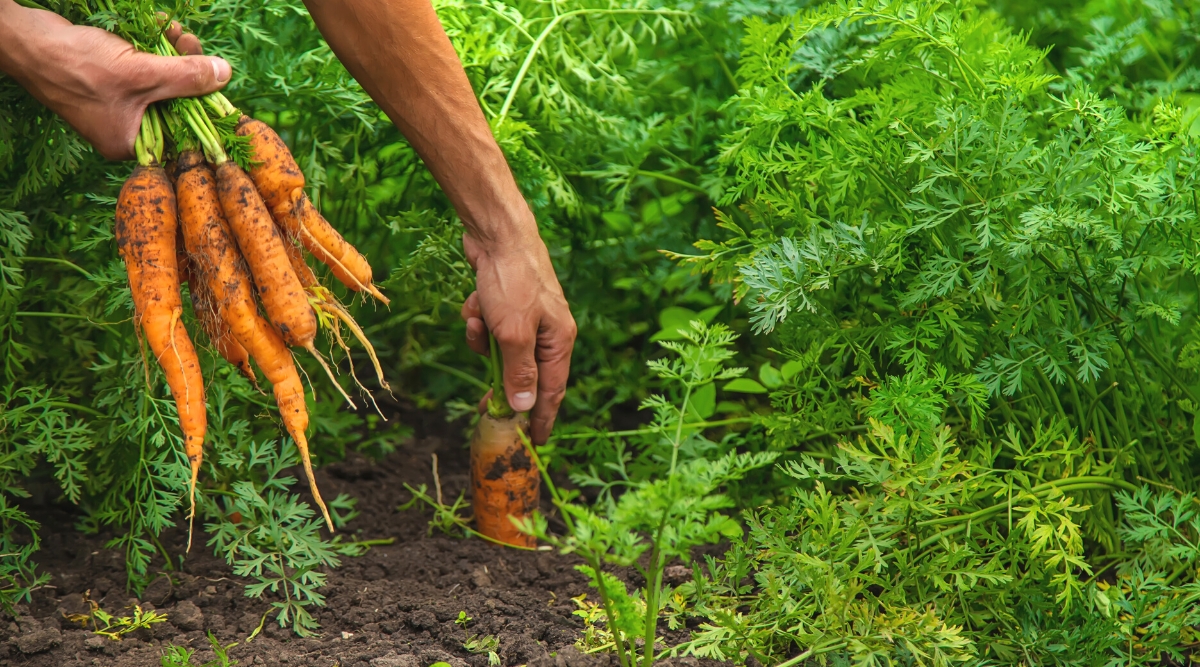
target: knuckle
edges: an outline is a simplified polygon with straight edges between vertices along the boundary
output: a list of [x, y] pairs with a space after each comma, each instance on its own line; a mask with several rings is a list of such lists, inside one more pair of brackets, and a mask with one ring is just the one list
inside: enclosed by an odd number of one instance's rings
[[506, 346], [523, 347], [532, 347], [534, 342], [534, 335], [530, 332], [522, 328], [515, 327], [500, 326], [493, 330], [493, 334], [499, 343]]
[[551, 387], [539, 387], [539, 400], [543, 400], [549, 405], [557, 407], [565, 395], [566, 391], [566, 386], [564, 382]]
[[510, 366], [505, 369], [508, 382], [519, 387], [528, 387], [536, 384], [538, 375], [536, 366], [528, 363], [521, 363], [514, 366]]
[[191, 69], [192, 83], [198, 87], [207, 85], [211, 80], [215, 80], [215, 76], [212, 65], [204, 59], [192, 57]]

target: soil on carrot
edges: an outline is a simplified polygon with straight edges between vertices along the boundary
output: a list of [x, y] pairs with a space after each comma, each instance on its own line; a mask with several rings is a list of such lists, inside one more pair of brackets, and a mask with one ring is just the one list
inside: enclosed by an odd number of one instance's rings
[[[589, 592], [585, 578], [573, 568], [576, 560], [550, 552], [530, 552], [498, 547], [482, 541], [427, 534], [429, 513], [420, 510], [396, 511], [410, 497], [403, 484], [427, 484], [432, 492], [431, 454], [438, 454], [442, 490], [448, 502], [469, 487], [469, 460], [461, 425], [448, 425], [438, 415], [408, 412], [399, 417], [414, 428], [414, 435], [379, 463], [357, 454], [318, 470], [319, 487], [331, 497], [343, 492], [356, 496], [360, 513], [343, 532], [345, 539], [372, 540], [395, 538], [394, 544], [373, 547], [361, 557], [343, 559], [342, 566], [329, 572], [326, 606], [314, 612], [321, 625], [318, 637], [299, 638], [269, 619], [260, 635], [246, 642], [268, 609], [268, 602], [244, 597], [242, 582], [198, 541], [181, 569], [160, 574], [137, 599], [127, 590], [121, 553], [103, 547], [110, 535], [88, 536], [72, 528], [78, 517], [65, 508], [43, 508], [37, 517], [44, 527], [40, 570], [53, 576], [50, 585], [35, 592], [32, 603], [18, 606], [16, 618], [0, 615], [0, 666], [77, 667], [96, 665], [123, 667], [157, 665], [169, 644], [196, 648], [195, 666], [213, 658], [206, 634], [210, 632], [223, 644], [238, 642], [228, 655], [240, 665], [301, 665], [351, 667], [426, 667], [441, 660], [455, 667], [487, 667], [489, 656], [464, 650], [466, 634], [497, 637], [502, 664], [536, 667], [611, 667], [617, 660], [609, 654], [584, 655], [574, 648], [584, 625], [571, 598]], [[133, 604], [165, 613], [169, 620], [114, 641], [79, 627], [66, 616], [86, 612], [85, 593], [111, 614], [128, 615]], [[186, 535], [178, 529], [167, 535], [167, 548], [181, 554]], [[462, 611], [473, 619], [465, 630], [454, 622]], [[698, 667], [701, 661], [684, 657], [670, 662]]]

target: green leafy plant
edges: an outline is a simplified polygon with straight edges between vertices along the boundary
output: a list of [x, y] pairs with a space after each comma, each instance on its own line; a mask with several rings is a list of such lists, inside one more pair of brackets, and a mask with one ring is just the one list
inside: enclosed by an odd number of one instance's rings
[[[1064, 429], [1045, 431], [1035, 443], [1021, 443], [1015, 431], [999, 447], [962, 452], [946, 429], [901, 436], [893, 427], [874, 421], [871, 432], [857, 442], [843, 442], [829, 462], [807, 457], [784, 467], [798, 485], [788, 503], [749, 514], [750, 535], [736, 541], [722, 562], [710, 561], [709, 577], [688, 587], [698, 600], [697, 614], [712, 620], [682, 650], [706, 657], [798, 664], [820, 656], [840, 656], [853, 662], [936, 662], [1012, 661], [1023, 655], [1105, 656], [1122, 664], [1153, 664], [1195, 641], [1197, 585], [1176, 585], [1178, 563], [1195, 557], [1192, 520], [1191, 497], [1154, 493], [1109, 476]], [[1121, 531], [1130, 554], [1117, 565], [1115, 585], [1085, 553], [1081, 523], [1088, 498], [1115, 492], [1126, 517]], [[1032, 456], [1015, 470], [997, 470], [994, 463], [1015, 449]], [[786, 660], [797, 645], [804, 649]]]
[[[223, 510], [219, 515], [238, 518], [205, 526], [210, 533], [209, 545], [226, 558], [234, 574], [252, 579], [245, 589], [246, 596], [258, 598], [269, 592], [284, 598], [271, 603], [278, 623], [302, 636], [312, 635], [318, 626], [308, 608], [324, 605], [324, 597], [319, 591], [327, 576], [324, 568], [335, 567], [340, 563], [338, 556], [359, 555], [368, 548], [366, 544], [324, 540], [320, 534], [322, 523], [312, 508], [286, 490], [295, 482], [294, 478], [281, 476], [283, 470], [297, 465], [298, 457], [290, 451], [288, 455], [279, 455], [274, 442], [252, 446], [244, 465], [267, 470], [267, 477], [260, 487], [249, 481], [234, 481], [227, 492], [221, 494]], [[328, 503], [336, 525], [342, 525], [353, 516], [353, 500], [343, 494]]]
[[43, 387], [23, 387], [9, 386], [0, 391], [0, 481], [0, 571], [0, 608], [12, 614], [12, 605], [22, 600], [29, 601], [32, 590], [47, 583], [49, 576], [37, 574], [31, 558], [39, 547], [39, 524], [13, 504], [13, 500], [29, 496], [22, 485], [41, 461], [52, 466], [58, 487], [69, 500], [79, 501], [85, 470], [84, 454], [94, 445], [93, 434], [88, 426], [72, 414], [79, 407], [66, 400], [58, 399]]
[[[775, 453], [731, 453], [709, 460], [702, 429], [687, 424], [695, 419], [696, 403], [707, 399], [714, 383], [739, 377], [746, 369], [725, 366], [735, 353], [729, 349], [736, 337], [722, 325], [694, 321], [688, 331], [681, 332], [681, 340], [660, 343], [673, 357], [649, 362], [655, 374], [678, 390], [678, 403], [658, 393], [644, 401], [642, 407], [654, 413], [651, 431], [641, 442], [659, 464], [657, 474], [635, 479], [620, 465], [614, 470], [621, 493], [609, 493], [593, 506], [570, 501], [579, 493], [560, 490], [546, 474], [543, 479], [568, 530], [562, 536], [549, 532], [546, 518], [540, 514], [523, 521], [523, 528], [565, 553], [576, 554], [586, 562], [577, 568], [588, 576], [590, 585], [597, 590], [606, 624], [622, 667], [650, 666], [664, 650], [658, 635], [659, 616], [672, 590], [663, 580], [664, 567], [678, 558], [689, 562], [692, 547], [741, 534], [741, 526], [721, 511], [734, 505], [720, 490], [753, 470], [773, 462]], [[645, 584], [631, 592], [625, 582], [604, 568], [613, 565], [635, 569]], [[529, 448], [542, 470], [546, 471], [535, 449]]]
[[[1196, 316], [1194, 251], [1196, 151], [1187, 110], [1135, 83], [1140, 96], [1095, 86], [1131, 73], [1140, 22], [1123, 33], [1104, 21], [1056, 77], [1043, 50], [973, 3], [828, 2], [780, 20], [748, 19], [739, 66], [738, 127], [725, 137], [719, 164], [730, 180], [719, 221], [727, 235], [672, 257], [725, 282], [748, 303], [752, 329], [776, 341], [786, 362], [772, 382], [771, 442], [774, 447], [809, 452], [777, 469], [795, 481], [785, 503], [746, 514], [750, 530], [688, 590], [704, 628], [679, 650], [716, 658], [794, 665], [813, 659], [862, 664], [1151, 664], [1180, 658], [1196, 639], [1189, 511], [1177, 506], [1195, 486], [1195, 393], [1200, 386], [1190, 359]], [[1138, 43], [1162, 46], [1175, 38], [1174, 27]], [[865, 423], [868, 432], [856, 442], [842, 439]], [[1191, 53], [1182, 47], [1172, 56], [1182, 69]]]

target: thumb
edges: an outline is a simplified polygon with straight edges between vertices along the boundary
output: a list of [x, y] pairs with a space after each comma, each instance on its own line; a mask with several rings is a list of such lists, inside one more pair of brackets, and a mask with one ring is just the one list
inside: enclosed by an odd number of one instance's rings
[[535, 354], [536, 330], [524, 331], [519, 329], [498, 327], [493, 333], [495, 337], [503, 359], [503, 376], [505, 392], [510, 406], [517, 412], [529, 411], [535, 404], [537, 395], [538, 369]]
[[145, 54], [150, 59], [145, 64], [145, 82], [149, 88], [148, 97], [150, 102], [181, 97], [198, 97], [218, 90], [224, 87], [231, 78], [232, 70], [228, 62], [221, 58], [206, 56], [196, 56], [168, 57]]

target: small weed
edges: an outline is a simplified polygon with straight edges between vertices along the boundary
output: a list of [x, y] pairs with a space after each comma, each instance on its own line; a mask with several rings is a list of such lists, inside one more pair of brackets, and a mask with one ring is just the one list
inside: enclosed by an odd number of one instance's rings
[[587, 593], [571, 598], [578, 608], [572, 614], [583, 619], [585, 629], [576, 643], [576, 648], [585, 653], [594, 653], [615, 649], [615, 644], [611, 631], [604, 625], [606, 617], [604, 608], [598, 603], [587, 600]]
[[211, 632], [207, 636], [215, 656], [213, 659], [198, 665], [191, 660], [196, 650], [187, 647], [172, 645], [167, 646], [161, 658], [161, 667], [234, 667], [238, 664], [238, 660], [233, 660], [228, 657], [228, 651], [237, 645], [237, 642], [222, 646]]
[[149, 629], [151, 625], [167, 621], [167, 615], [153, 610], [144, 611], [139, 604], [132, 607], [134, 612], [132, 616], [114, 616], [106, 612], [94, 601], [85, 595], [85, 600], [89, 605], [90, 609], [87, 614], [69, 614], [64, 617], [69, 621], [78, 623], [85, 628], [91, 623], [93, 633], [107, 638], [114, 641], [120, 641], [125, 635], [140, 629]]
[[481, 636], [472, 634], [467, 631], [467, 626], [473, 619], [461, 610], [454, 623], [463, 628], [465, 638], [462, 646], [468, 651], [475, 654], [487, 653], [489, 667], [497, 667], [502, 663], [498, 654], [499, 639], [493, 635], [485, 635]]

